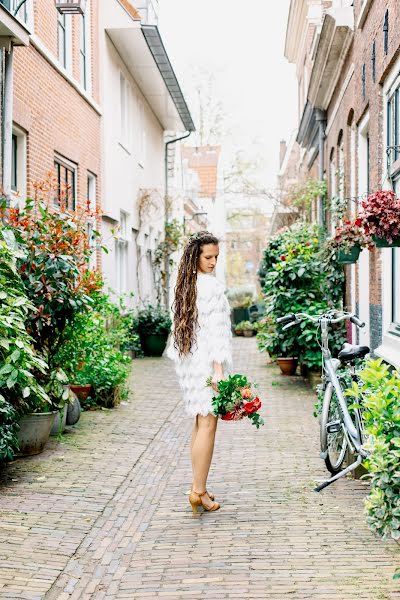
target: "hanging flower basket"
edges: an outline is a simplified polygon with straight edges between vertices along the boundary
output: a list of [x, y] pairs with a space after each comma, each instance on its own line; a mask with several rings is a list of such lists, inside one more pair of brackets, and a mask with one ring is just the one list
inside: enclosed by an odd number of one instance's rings
[[363, 221], [366, 232], [371, 236], [373, 241], [377, 247], [384, 248], [400, 246], [400, 202], [393, 191], [387, 190], [381, 190], [367, 196], [369, 197], [361, 203], [362, 209], [360, 215]]
[[381, 238], [377, 236], [373, 235], [372, 239], [377, 248], [385, 248], [400, 247], [400, 237], [396, 238], [393, 238], [391, 242], [384, 238]]
[[340, 264], [355, 264], [359, 257], [361, 249], [360, 245], [355, 245], [347, 251], [343, 250], [344, 249], [339, 249], [337, 253], [337, 262]]

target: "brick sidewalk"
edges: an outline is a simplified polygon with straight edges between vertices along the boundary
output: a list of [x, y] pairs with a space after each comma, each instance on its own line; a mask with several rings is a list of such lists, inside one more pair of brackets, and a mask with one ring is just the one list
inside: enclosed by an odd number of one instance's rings
[[78, 426], [61, 444], [53, 440], [41, 456], [15, 461], [1, 473], [0, 570], [0, 598], [62, 600], [73, 599], [140, 599], [161, 597], [198, 600], [226, 598], [280, 600], [284, 598], [331, 600], [391, 600], [400, 597], [400, 585], [390, 578], [400, 558], [396, 545], [379, 541], [366, 527], [361, 508], [367, 484], [347, 479], [317, 495], [311, 488], [327, 475], [318, 456], [318, 426], [312, 415], [313, 398], [308, 387], [297, 378], [281, 378], [275, 366], [264, 366], [264, 357], [257, 352], [254, 340], [239, 338], [235, 340], [235, 368], [260, 382], [266, 426], [258, 431], [247, 422], [219, 424], [215, 454], [209, 485], [223, 505], [220, 511], [193, 518], [185, 492], [190, 483], [189, 436], [192, 423], [181, 410], [179, 392], [168, 359], [146, 359], [134, 361], [132, 402], [113, 411], [85, 413]]

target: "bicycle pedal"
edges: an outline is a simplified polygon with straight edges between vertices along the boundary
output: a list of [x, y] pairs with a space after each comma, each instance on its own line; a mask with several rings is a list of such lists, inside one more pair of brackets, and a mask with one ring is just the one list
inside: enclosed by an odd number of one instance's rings
[[338, 433], [341, 429], [341, 427], [342, 425], [340, 420], [336, 420], [338, 421], [333, 421], [329, 423], [326, 425], [326, 429], [328, 433]]

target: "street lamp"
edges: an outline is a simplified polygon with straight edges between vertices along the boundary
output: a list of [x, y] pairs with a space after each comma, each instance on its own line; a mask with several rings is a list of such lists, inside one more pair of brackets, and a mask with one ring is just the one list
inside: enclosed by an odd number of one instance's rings
[[84, 15], [85, 10], [86, 6], [87, 0], [55, 0], [55, 4], [56, 8], [60, 14], [79, 14]]
[[196, 212], [189, 218], [188, 218], [184, 216], [183, 219], [183, 232], [185, 235], [186, 231], [186, 222], [193, 220], [196, 216], [205, 215], [209, 214], [206, 212]]

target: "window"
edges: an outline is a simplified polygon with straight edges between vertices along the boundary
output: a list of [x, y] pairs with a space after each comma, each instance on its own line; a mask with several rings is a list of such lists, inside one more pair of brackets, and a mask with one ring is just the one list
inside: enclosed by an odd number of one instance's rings
[[65, 159], [56, 158], [54, 164], [57, 181], [57, 188], [53, 203], [63, 209], [75, 210], [76, 202], [76, 166]]
[[145, 115], [145, 109], [143, 101], [139, 99], [138, 103], [139, 119], [139, 139], [138, 158], [139, 162], [142, 166], [145, 164], [146, 142], [146, 138]]
[[[393, 248], [390, 250], [391, 254], [391, 276], [392, 286], [391, 309], [391, 321], [400, 331], [400, 248]], [[400, 175], [397, 178], [393, 180], [393, 190], [398, 194], [400, 187]]]
[[67, 38], [66, 27], [66, 14], [61, 14], [57, 12], [58, 18], [58, 57], [61, 64], [65, 69], [67, 66], [67, 41], [66, 36]]
[[399, 133], [400, 123], [399, 104], [400, 84], [389, 97], [387, 105], [387, 142], [389, 163], [392, 163], [399, 158]]
[[86, 5], [85, 13], [81, 16], [80, 33], [80, 79], [82, 87], [87, 91], [91, 91], [91, 77], [90, 44], [90, 28], [91, 20], [90, 2], [88, 1]]
[[119, 232], [116, 241], [116, 263], [117, 285], [117, 291], [120, 295], [126, 292], [127, 288], [127, 275], [128, 253], [129, 238], [128, 237], [128, 215], [124, 211], [120, 211]]
[[384, 52], [386, 56], [388, 54], [388, 50], [389, 30], [389, 12], [390, 11], [386, 10], [384, 20], [383, 30], [384, 34]]
[[13, 124], [12, 135], [11, 162], [11, 194], [14, 200], [14, 203], [17, 204], [19, 198], [24, 197], [26, 192], [25, 188], [26, 186], [26, 134], [16, 126]]
[[372, 67], [372, 80], [375, 84], [376, 78], [376, 43], [374, 40], [372, 47], [371, 59]]
[[[96, 223], [95, 217], [92, 217], [89, 221], [87, 227], [89, 246], [92, 252], [90, 259], [89, 267], [93, 270], [96, 266], [96, 259], [97, 237], [95, 233]], [[95, 212], [96, 210], [96, 197], [97, 177], [90, 173], [88, 173], [87, 180], [87, 206], [90, 211]]]
[[87, 54], [86, 31], [86, 22], [85, 13], [81, 17], [81, 39], [80, 43], [81, 75], [81, 83], [85, 90], [87, 89]]
[[121, 143], [126, 150], [130, 151], [131, 141], [131, 106], [130, 104], [131, 100], [130, 87], [122, 71], [120, 74], [120, 139]]
[[[27, 23], [28, 19], [28, 8], [27, 6], [28, 2], [25, 2], [19, 9], [17, 14], [16, 17], [20, 20], [26, 23]], [[4, 4], [10, 6], [10, 11], [15, 15], [15, 11], [20, 3], [21, 0], [11, 0], [11, 4], [8, 0], [8, 2]]]
[[12, 134], [12, 142], [11, 175], [11, 187], [12, 191], [16, 192], [18, 188], [17, 185], [17, 169], [18, 165], [17, 148], [18, 145], [17, 140], [17, 136], [14, 134]]

